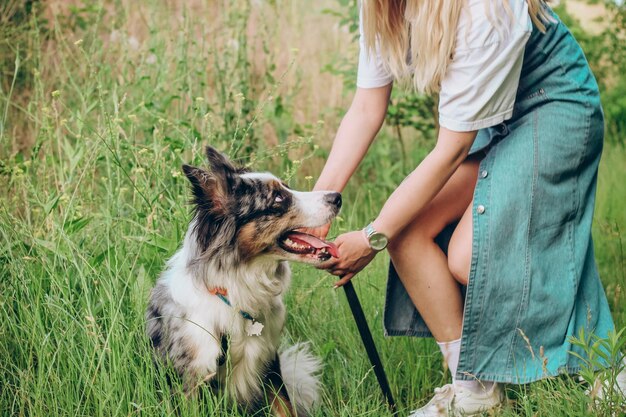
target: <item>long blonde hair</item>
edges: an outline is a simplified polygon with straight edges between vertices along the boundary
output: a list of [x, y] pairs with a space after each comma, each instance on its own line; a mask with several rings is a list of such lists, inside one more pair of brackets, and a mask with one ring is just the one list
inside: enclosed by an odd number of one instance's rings
[[[378, 43], [383, 63], [399, 82], [411, 81], [416, 91], [430, 93], [438, 90], [454, 52], [456, 39], [456, 30], [465, 0], [363, 0], [363, 29], [366, 47], [369, 53], [373, 54]], [[541, 31], [545, 31], [544, 23], [549, 19], [543, 0], [527, 0], [531, 20]], [[411, 48], [412, 44], [420, 47]]]

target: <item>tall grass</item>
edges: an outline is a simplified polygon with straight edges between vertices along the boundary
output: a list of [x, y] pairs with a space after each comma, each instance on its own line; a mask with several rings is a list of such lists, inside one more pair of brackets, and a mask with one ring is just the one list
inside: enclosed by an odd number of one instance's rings
[[[167, 388], [167, 369], [154, 368], [142, 318], [148, 294], [165, 261], [178, 247], [189, 220], [188, 187], [178, 168], [184, 162], [202, 163], [202, 145], [212, 143], [243, 163], [284, 176], [294, 187], [309, 189], [323, 162], [339, 118], [349, 99], [343, 92], [341, 77], [320, 70], [329, 63], [355, 51], [350, 37], [323, 8], [335, 6], [329, 1], [305, 7], [295, 2], [136, 2], [121, 0], [114, 2], [66, 2], [32, 3], [34, 10], [5, 6], [1, 31], [0, 152], [0, 415], [40, 416], [67, 415], [239, 415], [219, 397], [186, 398], [178, 386]], [[293, 286], [287, 297], [289, 313], [285, 342], [308, 340], [324, 362], [323, 397], [318, 416], [391, 416], [384, 406], [342, 292], [332, 290], [333, 278], [322, 272], [294, 264]], [[354, 280], [402, 412], [425, 402], [434, 388], [448, 381], [433, 340], [403, 338], [383, 339], [381, 325], [387, 258], [382, 254]], [[595, 228], [597, 258], [619, 329], [626, 325], [624, 245], [626, 150], [615, 145], [607, 150], [602, 164]], [[406, 136], [404, 151], [392, 131], [383, 131], [345, 195], [345, 208], [330, 234], [360, 228], [377, 213], [385, 198], [410, 169], [401, 164], [403, 151], [416, 163], [430, 144], [422, 135]], [[596, 407], [574, 379], [557, 378], [524, 387], [510, 387], [510, 403], [498, 414], [504, 416], [586, 416], [603, 412], [610, 404]]]

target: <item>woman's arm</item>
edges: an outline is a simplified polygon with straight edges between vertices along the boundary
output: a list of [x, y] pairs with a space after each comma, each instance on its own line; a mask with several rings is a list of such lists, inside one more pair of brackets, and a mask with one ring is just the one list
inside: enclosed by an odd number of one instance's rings
[[[437, 145], [409, 176], [398, 187], [387, 200], [380, 213], [374, 222], [374, 228], [385, 235], [391, 240], [418, 215], [421, 210], [435, 197], [462, 162], [466, 159], [477, 132], [455, 132], [442, 127], [439, 132]], [[376, 253], [367, 243], [362, 230], [342, 234], [335, 240], [340, 254], [340, 259], [332, 259], [319, 266], [330, 271], [334, 275], [342, 278], [335, 283], [335, 287], [342, 286], [369, 263], [374, 257]]]
[[457, 132], [441, 127], [439, 133], [436, 146], [418, 166], [397, 188], [388, 199], [373, 224], [375, 229], [384, 234], [391, 240], [418, 215], [421, 210], [436, 196], [459, 166], [466, 158], [477, 133], [476, 131], [466, 132]]
[[314, 186], [314, 190], [327, 190], [341, 192], [363, 158], [373, 140], [380, 129], [386, 115], [392, 84], [376, 88], [357, 88], [352, 104], [343, 118], [336, 135], [330, 154], [319, 178]]

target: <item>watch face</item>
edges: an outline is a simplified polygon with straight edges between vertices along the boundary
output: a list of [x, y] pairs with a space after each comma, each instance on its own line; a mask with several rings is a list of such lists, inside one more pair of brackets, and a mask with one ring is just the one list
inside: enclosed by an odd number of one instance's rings
[[380, 233], [375, 233], [370, 236], [369, 240], [371, 247], [375, 250], [379, 251], [385, 249], [387, 245], [388, 241], [387, 237], [384, 234]]

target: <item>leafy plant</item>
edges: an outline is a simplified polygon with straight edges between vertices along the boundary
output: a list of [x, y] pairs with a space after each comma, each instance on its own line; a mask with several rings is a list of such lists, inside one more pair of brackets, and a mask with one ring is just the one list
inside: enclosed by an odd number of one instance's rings
[[571, 353], [582, 360], [585, 365], [580, 373], [581, 378], [588, 384], [587, 392], [592, 400], [591, 407], [601, 416], [612, 416], [626, 412], [626, 403], [623, 393], [617, 383], [618, 375], [622, 372], [626, 372], [626, 362], [622, 353], [626, 348], [626, 327], [618, 331], [610, 332], [608, 338], [604, 339], [591, 334], [585, 334], [582, 329], [577, 337], [571, 339], [572, 344], [584, 351], [584, 356], [574, 352]]

